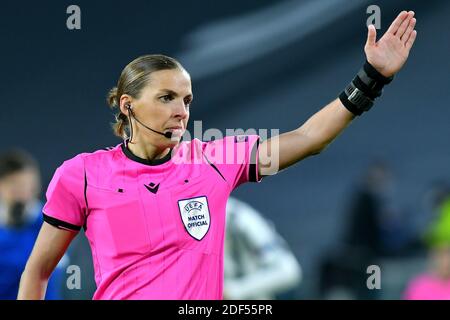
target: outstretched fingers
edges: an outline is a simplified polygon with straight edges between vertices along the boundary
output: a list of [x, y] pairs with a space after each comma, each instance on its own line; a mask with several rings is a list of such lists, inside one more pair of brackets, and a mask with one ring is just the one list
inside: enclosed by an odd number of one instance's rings
[[405, 33], [412, 19], [413, 19], [414, 13], [413, 11], [409, 11], [406, 17], [403, 21], [395, 34], [397, 37], [401, 38]]
[[413, 30], [410, 35], [408, 39], [405, 44], [405, 46], [409, 52], [410, 48], [411, 49], [415, 41], [417, 35], [417, 31], [415, 30]]
[[398, 30], [403, 22], [406, 18], [408, 16], [408, 12], [404, 11], [402, 11], [392, 23], [387, 32], [393, 35], [395, 35]]
[[410, 20], [409, 25], [404, 33], [401, 37], [401, 40], [405, 45], [411, 34], [413, 31], [416, 24], [416, 20], [417, 19], [413, 18], [411, 19]]
[[367, 39], [366, 46], [374, 46], [376, 42], [376, 29], [374, 25], [369, 25], [368, 28], [368, 35]]

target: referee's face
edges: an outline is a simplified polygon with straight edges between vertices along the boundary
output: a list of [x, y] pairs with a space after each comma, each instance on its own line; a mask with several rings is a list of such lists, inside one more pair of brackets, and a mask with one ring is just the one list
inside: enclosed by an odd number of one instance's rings
[[170, 70], [163, 70], [152, 73], [148, 83], [142, 91], [139, 99], [134, 99], [132, 104], [135, 115], [139, 120], [153, 129], [164, 133], [168, 132], [172, 132], [172, 138], [170, 139], [145, 129], [138, 125], [133, 127], [138, 128], [137, 135], [143, 140], [156, 145], [167, 147], [171, 147], [176, 145], [180, 141], [181, 137], [186, 129], [189, 118], [189, 110], [193, 97], [190, 76], [185, 70], [175, 69]]

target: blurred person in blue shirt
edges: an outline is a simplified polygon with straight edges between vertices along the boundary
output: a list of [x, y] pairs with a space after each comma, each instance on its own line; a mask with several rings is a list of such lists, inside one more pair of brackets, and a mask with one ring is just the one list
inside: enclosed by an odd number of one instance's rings
[[[19, 150], [13, 150], [0, 155], [0, 280], [0, 300], [16, 299], [20, 278], [32, 249], [42, 223], [42, 204], [39, 198], [41, 188], [40, 175], [38, 165], [34, 158], [26, 152]], [[55, 270], [46, 293], [46, 299], [59, 299], [59, 290], [62, 273], [60, 268]]]

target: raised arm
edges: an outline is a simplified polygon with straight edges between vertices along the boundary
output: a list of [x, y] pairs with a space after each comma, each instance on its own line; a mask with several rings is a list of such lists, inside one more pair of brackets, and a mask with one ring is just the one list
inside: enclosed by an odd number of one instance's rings
[[387, 84], [392, 76], [396, 74], [403, 66], [415, 41], [417, 33], [414, 29], [416, 22], [413, 12], [402, 11], [398, 16], [381, 39], [376, 42], [376, 30], [373, 25], [369, 26], [365, 50], [367, 62], [364, 68], [364, 73], [358, 74], [358, 78], [342, 93], [340, 97], [327, 105], [305, 122], [301, 127], [268, 140], [261, 143], [259, 155], [259, 174], [263, 176], [274, 174], [309, 156], [320, 153], [348, 126], [355, 117], [368, 109], [376, 98], [381, 94], [382, 85]]
[[53, 271], [73, 239], [77, 234], [77, 232], [62, 230], [44, 222], [36, 241], [32, 252], [29, 258], [24, 271], [22, 274], [17, 299], [20, 300], [41, 300], [45, 298], [48, 280]]

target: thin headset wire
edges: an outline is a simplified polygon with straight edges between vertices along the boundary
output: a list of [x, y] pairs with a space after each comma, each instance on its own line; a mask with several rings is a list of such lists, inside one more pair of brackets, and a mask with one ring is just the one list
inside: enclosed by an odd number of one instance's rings
[[129, 126], [130, 132], [129, 143], [132, 143], [133, 135], [133, 127], [132, 123], [131, 114], [132, 111], [130, 106], [128, 106], [128, 112]]

